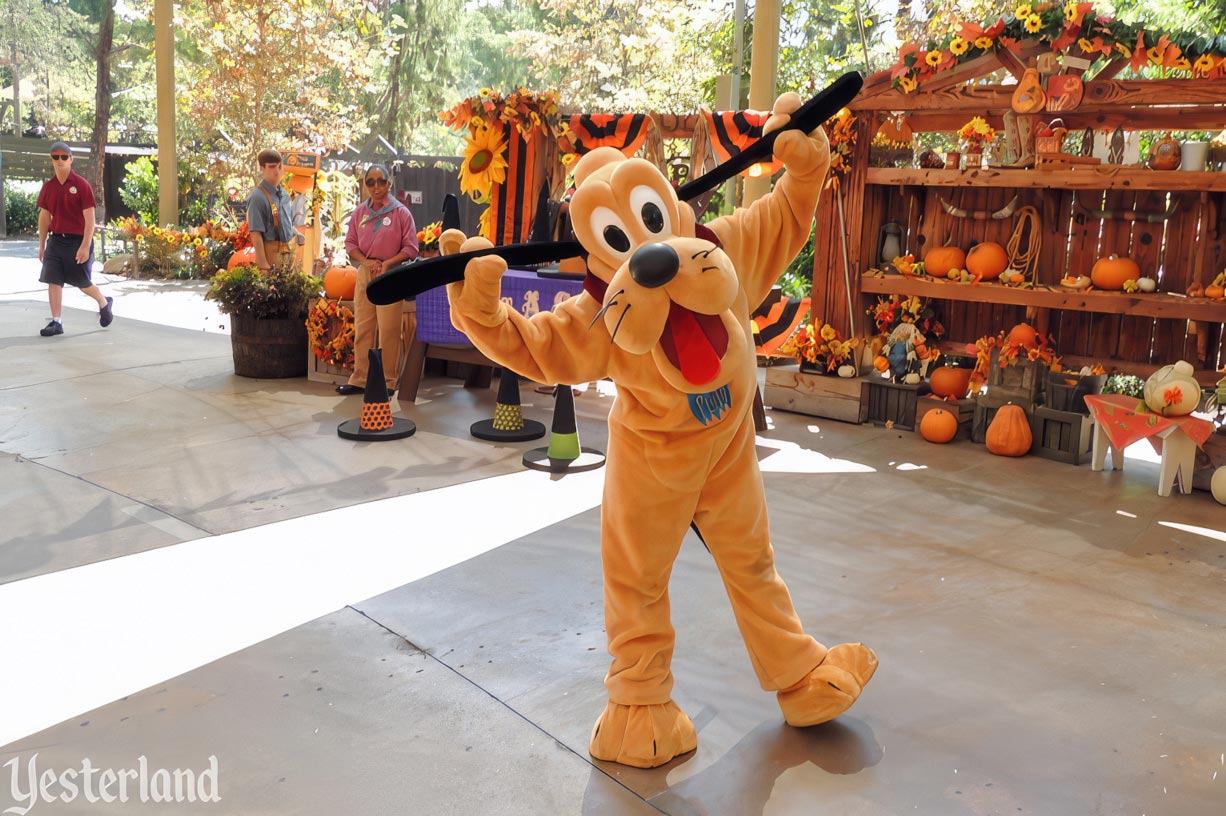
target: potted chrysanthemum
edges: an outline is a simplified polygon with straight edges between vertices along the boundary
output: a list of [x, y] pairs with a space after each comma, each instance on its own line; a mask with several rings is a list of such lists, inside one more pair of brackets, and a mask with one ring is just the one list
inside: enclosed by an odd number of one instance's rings
[[306, 375], [307, 328], [305, 322], [309, 300], [320, 295], [320, 279], [291, 267], [282, 266], [263, 272], [252, 265], [238, 265], [233, 268], [217, 272], [204, 298], [218, 302], [219, 310], [231, 317], [231, 338], [235, 373], [241, 376], [260, 378], [282, 378]]

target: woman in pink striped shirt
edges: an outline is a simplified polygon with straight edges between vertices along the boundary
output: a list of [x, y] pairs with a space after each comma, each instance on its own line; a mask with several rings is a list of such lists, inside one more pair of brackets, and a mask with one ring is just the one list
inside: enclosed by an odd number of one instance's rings
[[358, 267], [355, 294], [355, 370], [346, 384], [337, 386], [336, 391], [344, 395], [362, 393], [367, 381], [369, 352], [377, 335], [389, 397], [393, 395], [401, 365], [402, 351], [401, 316], [403, 307], [400, 302], [377, 307], [367, 299], [366, 290], [369, 280], [418, 256], [418, 245], [415, 223], [411, 213], [391, 192], [391, 178], [386, 166], [373, 163], [365, 170], [363, 185], [369, 197], [358, 206], [350, 218], [345, 244], [350, 263]]

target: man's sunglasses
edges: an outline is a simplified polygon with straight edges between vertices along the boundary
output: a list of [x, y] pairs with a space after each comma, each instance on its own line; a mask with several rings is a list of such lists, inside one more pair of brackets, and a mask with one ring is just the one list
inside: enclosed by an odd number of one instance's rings
[[51, 154], [51, 159], [55, 161], [66, 161], [72, 157], [67, 154]]
[[371, 188], [378, 186], [386, 186], [389, 184], [389, 180], [385, 178], [372, 178], [364, 180], [366, 187]]

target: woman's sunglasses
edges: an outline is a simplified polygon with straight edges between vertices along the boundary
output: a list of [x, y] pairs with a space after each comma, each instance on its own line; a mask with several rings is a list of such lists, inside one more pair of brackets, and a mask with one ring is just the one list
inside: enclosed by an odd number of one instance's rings
[[67, 161], [71, 156], [67, 154], [51, 154], [51, 159], [57, 161]]
[[371, 188], [378, 186], [387, 186], [389, 182], [387, 178], [369, 178], [365, 180], [366, 187]]

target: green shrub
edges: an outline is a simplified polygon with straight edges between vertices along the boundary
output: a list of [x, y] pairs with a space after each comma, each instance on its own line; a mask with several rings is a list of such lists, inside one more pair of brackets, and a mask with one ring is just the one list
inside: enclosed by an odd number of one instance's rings
[[1102, 394], [1119, 394], [1139, 398], [1143, 397], [1144, 380], [1138, 376], [1125, 374], [1113, 374], [1108, 377], [1102, 390]]
[[6, 181], [4, 186], [5, 210], [8, 235], [32, 234], [37, 232], [38, 210], [36, 203], [38, 185], [33, 183]]
[[319, 296], [321, 281], [311, 275], [291, 269], [275, 268], [263, 273], [253, 265], [240, 265], [230, 270], [219, 270], [212, 280], [212, 284], [204, 298], [218, 302], [220, 311], [226, 314], [240, 314], [257, 318], [305, 318], [309, 299]]
[[810, 296], [812, 287], [812, 279], [814, 264], [814, 252], [816, 223], [811, 228], [808, 241], [782, 274], [778, 281], [784, 297], [802, 298]]
[[[150, 226], [159, 225], [159, 194], [156, 167], [149, 157], [143, 156], [128, 164], [124, 179], [119, 190], [120, 199], [136, 216], [141, 223]], [[208, 205], [198, 178], [202, 174], [186, 162], [180, 162], [178, 166], [178, 187], [180, 192], [179, 211], [179, 227], [199, 226], [207, 219]]]

